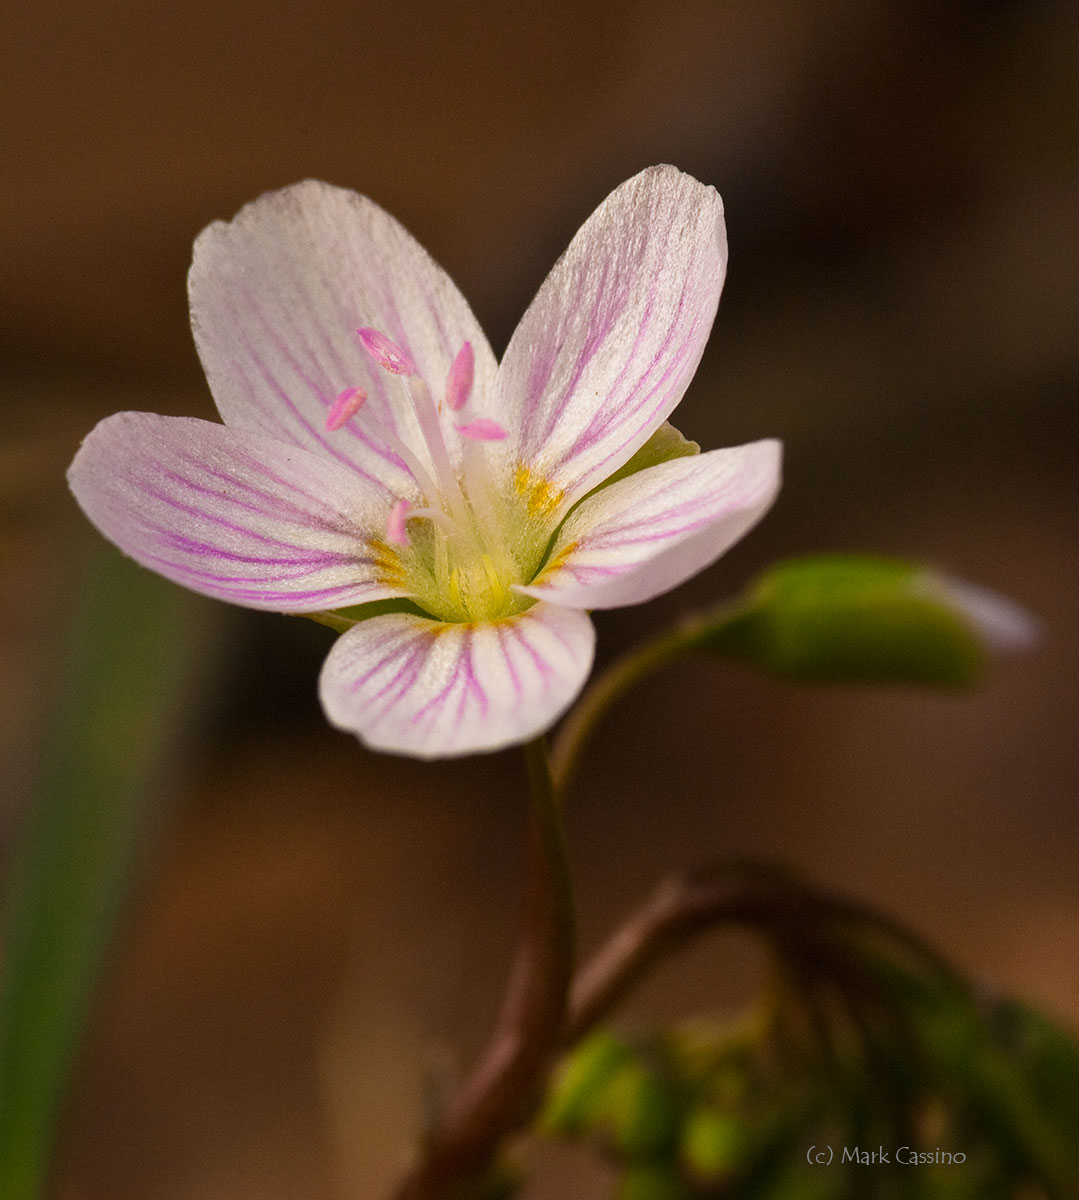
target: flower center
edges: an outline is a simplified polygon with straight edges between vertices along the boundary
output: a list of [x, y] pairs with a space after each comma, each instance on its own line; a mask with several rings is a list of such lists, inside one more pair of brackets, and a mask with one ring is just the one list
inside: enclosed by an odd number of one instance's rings
[[[364, 425], [405, 463], [424, 499], [419, 507], [402, 497], [394, 502], [387, 517], [385, 537], [368, 539], [384, 582], [402, 591], [435, 619], [452, 622], [491, 620], [519, 613], [534, 602], [512, 591], [513, 585], [530, 581], [539, 567], [551, 530], [548, 522], [537, 520], [534, 491], [518, 486], [500, 487], [485, 453], [486, 444], [504, 440], [507, 431], [495, 421], [480, 416], [452, 423], [452, 430], [459, 440], [452, 455], [446, 441], [445, 410], [465, 417], [474, 379], [474, 353], [466, 341], [451, 365], [442, 402], [437, 405], [408, 352], [376, 329], [362, 328], [356, 331], [363, 347], [380, 367], [398, 379], [423, 439], [426, 454], [422, 457], [368, 414]], [[366, 403], [364, 390], [349, 386], [332, 403], [326, 421], [327, 430], [341, 429]]]

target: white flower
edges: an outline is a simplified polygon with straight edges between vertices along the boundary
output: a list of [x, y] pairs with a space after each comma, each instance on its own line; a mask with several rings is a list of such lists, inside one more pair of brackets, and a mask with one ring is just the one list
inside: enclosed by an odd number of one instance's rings
[[716, 192], [670, 167], [655, 167], [618, 187], [581, 229], [525, 314], [500, 365], [454, 284], [396, 221], [365, 197], [312, 181], [266, 195], [199, 235], [189, 280], [194, 335], [223, 424], [126, 412], [103, 421], [87, 438], [68, 474], [76, 498], [100, 530], [137, 561], [196, 591], [255, 608], [356, 619], [330, 651], [319, 683], [327, 717], [374, 747], [422, 757], [461, 755], [529, 740], [555, 721], [578, 693], [591, 667], [595, 632], [586, 610], [639, 603], [669, 589], [712, 562], [759, 520], [779, 489], [780, 447], [774, 440], [700, 454], [665, 423], [694, 375], [715, 315], [727, 260], [722, 205]]

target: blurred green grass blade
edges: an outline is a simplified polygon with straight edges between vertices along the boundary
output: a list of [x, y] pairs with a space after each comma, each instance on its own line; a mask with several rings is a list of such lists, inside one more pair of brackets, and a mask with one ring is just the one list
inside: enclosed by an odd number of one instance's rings
[[100, 547], [85, 562], [81, 589], [73, 589], [69, 627], [63, 635], [60, 694], [44, 742], [41, 767], [3, 893], [0, 935], [0, 1196], [7, 1200], [39, 1200], [44, 1191], [65, 1088], [102, 961], [118, 917], [142, 828], [150, 811], [149, 787], [172, 735], [198, 655], [191, 650], [204, 628], [202, 601], [129, 562], [110, 547]]

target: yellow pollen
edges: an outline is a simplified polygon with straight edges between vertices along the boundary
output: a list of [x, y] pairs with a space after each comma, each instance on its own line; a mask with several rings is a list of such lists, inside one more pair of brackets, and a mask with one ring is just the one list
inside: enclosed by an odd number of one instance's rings
[[368, 540], [367, 544], [373, 556], [372, 563], [379, 577], [378, 581], [385, 586], [401, 587], [407, 582], [407, 573], [397, 554], [388, 544], [381, 540], [372, 538]]
[[518, 495], [526, 498], [528, 517], [535, 518], [548, 515], [556, 509], [564, 497], [564, 491], [549, 481], [535, 477], [532, 471], [524, 463], [519, 463], [516, 468], [514, 478], [514, 487]]
[[577, 543], [573, 542], [561, 548], [544, 567], [538, 576], [531, 582], [535, 585], [539, 585], [551, 575], [558, 571], [577, 548]]

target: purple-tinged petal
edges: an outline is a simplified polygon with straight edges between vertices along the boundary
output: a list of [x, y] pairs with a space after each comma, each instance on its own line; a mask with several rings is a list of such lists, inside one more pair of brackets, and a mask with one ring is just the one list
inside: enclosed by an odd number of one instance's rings
[[327, 658], [320, 680], [320, 694], [327, 717], [334, 726], [355, 733], [372, 748], [430, 759], [497, 750], [536, 737], [562, 714], [581, 688], [592, 664], [595, 636], [591, 621], [584, 612], [539, 604], [521, 614], [491, 622], [447, 624], [408, 614], [389, 614], [362, 621], [340, 637]]
[[279, 440], [323, 453], [382, 483], [390, 495], [404, 494], [410, 478], [399, 457], [366, 427], [363, 415], [335, 433], [325, 431], [327, 411], [344, 389], [362, 386], [369, 398], [365, 411], [414, 451], [426, 454], [402, 381], [378, 367], [356, 330], [375, 330], [398, 346], [435, 396], [443, 395], [453, 362], [465, 341], [472, 345], [477, 389], [491, 391], [497, 363], [479, 326], [453, 282], [396, 220], [365, 197], [314, 180], [264, 195], [242, 209], [232, 222], [213, 222], [197, 239], [189, 281], [192, 322], [198, 349], [219, 411], [229, 427], [261, 432]]
[[388, 506], [379, 491], [336, 463], [290, 445], [202, 420], [123, 412], [101, 422], [84, 441], [69, 470], [68, 479], [77, 501], [100, 531], [136, 561], [195, 591], [253, 608], [290, 612], [316, 611], [401, 595], [392, 555], [378, 545], [386, 525]]
[[716, 311], [726, 266], [726, 241], [721, 200], [715, 190], [666, 165], [646, 170], [616, 189], [587, 221], [553, 269], [512, 337], [499, 373], [500, 418], [516, 432], [507, 449], [534, 474], [565, 494], [567, 504], [581, 497], [628, 460], [679, 403], [699, 363]]
[[781, 445], [775, 440], [764, 441], [677, 459], [646, 469], [605, 488], [586, 500], [567, 518], [549, 558], [549, 564], [532, 584], [514, 590], [555, 604], [583, 608], [611, 608], [643, 602], [672, 588], [710, 564], [754, 526], [771, 506], [780, 485]]

